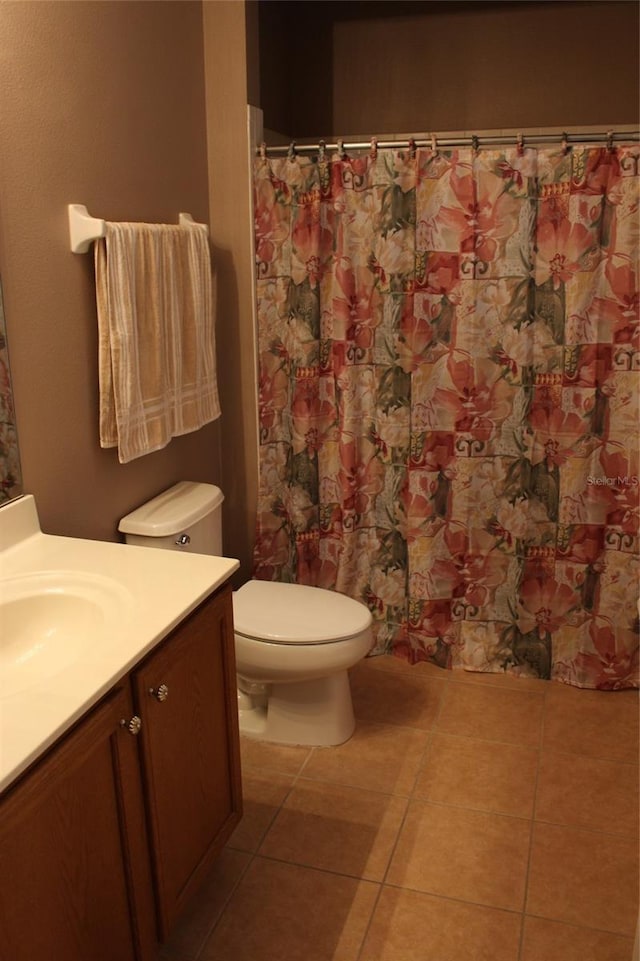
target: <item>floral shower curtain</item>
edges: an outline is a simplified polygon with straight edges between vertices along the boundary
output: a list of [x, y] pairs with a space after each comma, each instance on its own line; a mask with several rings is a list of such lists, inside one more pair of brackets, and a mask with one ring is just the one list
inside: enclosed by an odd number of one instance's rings
[[364, 601], [374, 616], [376, 651], [478, 671], [505, 671], [560, 680], [581, 687], [612, 689], [638, 686], [638, 449], [640, 358], [638, 337], [639, 147], [611, 148], [384, 150], [326, 161], [307, 158], [257, 159], [254, 172], [259, 354], [260, 484], [255, 555], [255, 576], [330, 588]]

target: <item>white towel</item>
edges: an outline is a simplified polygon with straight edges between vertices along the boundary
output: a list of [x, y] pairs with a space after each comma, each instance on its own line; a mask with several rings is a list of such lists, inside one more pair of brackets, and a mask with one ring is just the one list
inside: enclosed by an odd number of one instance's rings
[[214, 290], [206, 227], [196, 224], [184, 227], [158, 224], [106, 223], [106, 236], [95, 244], [95, 261], [99, 335], [100, 445], [106, 448], [117, 446], [121, 464], [166, 446], [172, 437], [194, 431], [220, 415], [215, 363]]

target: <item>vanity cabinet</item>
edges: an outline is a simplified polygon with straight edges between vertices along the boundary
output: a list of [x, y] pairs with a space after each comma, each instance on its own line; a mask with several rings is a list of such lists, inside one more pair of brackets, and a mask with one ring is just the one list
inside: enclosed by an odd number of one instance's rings
[[0, 958], [4, 961], [132, 961], [147, 957], [154, 940], [152, 894], [148, 861], [138, 753], [135, 739], [123, 729], [119, 721], [132, 715], [131, 693], [127, 685], [118, 687], [17, 784], [7, 790], [0, 805]]
[[160, 938], [166, 938], [174, 922], [240, 818], [241, 798], [238, 724], [231, 591], [227, 586], [199, 609], [132, 674], [136, 710], [142, 720], [140, 745], [152, 858]]
[[210, 597], [0, 797], [0, 961], [151, 961], [157, 955], [157, 942], [166, 939], [171, 927], [241, 817], [241, 794], [231, 594], [228, 585]]

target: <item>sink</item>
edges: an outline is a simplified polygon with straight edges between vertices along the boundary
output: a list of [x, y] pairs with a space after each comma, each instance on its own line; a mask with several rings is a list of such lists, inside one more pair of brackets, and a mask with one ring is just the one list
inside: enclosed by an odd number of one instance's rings
[[74, 571], [46, 571], [4, 578], [0, 582], [0, 696], [9, 696], [28, 689], [60, 674], [84, 657], [95, 655], [96, 648], [121, 627], [128, 594], [122, 586], [103, 576]]

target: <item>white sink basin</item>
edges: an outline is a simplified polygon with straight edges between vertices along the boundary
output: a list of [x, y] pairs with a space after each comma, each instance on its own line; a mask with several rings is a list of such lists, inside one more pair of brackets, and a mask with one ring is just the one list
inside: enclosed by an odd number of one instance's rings
[[71, 666], [84, 656], [90, 655], [122, 625], [122, 618], [128, 597], [126, 589], [106, 577], [74, 571], [35, 572], [0, 580], [0, 697], [15, 694], [48, 680]]
[[0, 506], [0, 792], [4, 789], [82, 716], [207, 597], [238, 569], [239, 562], [231, 559], [138, 547], [119, 543], [46, 534], [41, 531], [34, 495], [28, 494]]

